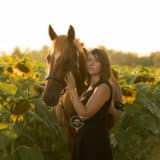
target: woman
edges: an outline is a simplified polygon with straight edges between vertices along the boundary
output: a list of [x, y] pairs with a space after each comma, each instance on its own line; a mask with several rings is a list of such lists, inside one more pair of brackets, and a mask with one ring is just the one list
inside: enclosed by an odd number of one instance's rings
[[94, 49], [89, 52], [87, 60], [88, 82], [89, 85], [87, 90], [83, 93], [81, 97], [79, 97], [76, 89], [76, 85], [75, 80], [72, 73], [68, 73], [65, 79], [67, 86], [68, 91], [75, 110], [78, 115], [83, 118], [83, 125], [78, 131], [76, 141], [74, 146], [72, 160], [112, 160], [112, 153], [109, 139], [109, 135], [107, 133], [106, 126], [108, 122], [108, 114], [106, 114], [109, 110], [111, 104], [112, 98], [112, 87], [109, 81], [111, 74], [111, 67], [109, 59], [105, 51], [101, 49]]

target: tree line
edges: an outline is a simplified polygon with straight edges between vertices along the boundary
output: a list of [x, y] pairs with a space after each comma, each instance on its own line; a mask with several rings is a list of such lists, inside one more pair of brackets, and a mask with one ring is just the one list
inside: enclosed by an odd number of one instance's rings
[[[139, 56], [137, 53], [129, 52], [118, 51], [113, 49], [109, 49], [104, 46], [98, 46], [98, 48], [100, 48], [105, 49], [110, 58], [112, 65], [116, 65], [125, 66], [123, 65], [131, 66], [135, 66], [139, 65], [144, 66], [151, 66], [160, 67], [160, 51], [157, 51], [151, 52], [149, 56]], [[46, 62], [46, 57], [48, 53], [49, 49], [49, 46], [45, 45], [39, 50], [33, 50], [27, 49], [23, 51], [21, 51], [20, 47], [16, 46], [12, 51], [11, 53], [0, 52], [1, 57], [2, 56], [6, 56], [5, 55], [9, 54], [13, 57], [16, 58], [21, 57], [25, 54], [28, 54], [33, 58], [38, 61], [45, 62]]]

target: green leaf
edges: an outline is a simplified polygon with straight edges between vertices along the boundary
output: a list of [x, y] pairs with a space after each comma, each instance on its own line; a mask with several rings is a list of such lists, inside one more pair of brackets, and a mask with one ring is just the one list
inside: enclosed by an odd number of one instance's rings
[[16, 133], [12, 130], [11, 129], [3, 131], [3, 133], [4, 135], [9, 137], [13, 139], [16, 139], [18, 137], [17, 133]]
[[8, 154], [8, 155], [1, 158], [0, 160], [19, 160], [19, 158], [16, 152], [12, 153], [14, 154]]
[[144, 113], [143, 114], [135, 116], [133, 120], [133, 122], [135, 122], [138, 127], [141, 128], [146, 129], [150, 131], [155, 134], [158, 134], [159, 132], [157, 125], [156, 119], [151, 115]]
[[160, 119], [160, 108], [158, 108], [158, 104], [156, 105], [155, 103], [151, 102], [150, 104], [146, 104], [146, 108], [155, 116]]
[[0, 150], [4, 150], [10, 143], [11, 145], [12, 139], [10, 137], [3, 135], [0, 131]]
[[0, 82], [0, 92], [1, 92], [8, 95], [15, 95], [17, 90], [16, 86], [12, 84], [8, 84]]
[[43, 155], [40, 149], [36, 147], [32, 148], [33, 147], [24, 146], [20, 146], [17, 151], [18, 153], [19, 160], [44, 160]]
[[7, 123], [2, 123], [1, 121], [0, 126], [0, 130], [2, 130], [8, 128], [9, 124]]

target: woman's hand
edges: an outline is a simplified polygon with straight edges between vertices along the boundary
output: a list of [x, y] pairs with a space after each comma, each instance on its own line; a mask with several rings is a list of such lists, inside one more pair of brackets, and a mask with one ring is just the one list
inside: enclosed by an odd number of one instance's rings
[[65, 80], [67, 87], [67, 89], [69, 93], [71, 99], [72, 101], [75, 96], [76, 96], [77, 92], [75, 79], [72, 72], [70, 72], [66, 75]]
[[76, 82], [74, 77], [72, 73], [70, 72], [66, 75], [65, 79], [67, 90], [69, 94], [71, 100], [74, 108], [77, 114], [78, 115], [82, 117], [82, 116], [85, 117], [87, 117], [82, 115], [84, 115], [86, 111], [85, 112], [85, 107], [81, 101], [80, 100], [79, 96], [77, 92], [76, 86]]

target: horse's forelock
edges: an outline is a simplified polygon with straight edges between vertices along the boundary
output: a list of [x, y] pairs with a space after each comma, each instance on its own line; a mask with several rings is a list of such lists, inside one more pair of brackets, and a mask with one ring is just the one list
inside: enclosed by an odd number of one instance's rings
[[55, 54], [60, 52], [61, 53], [61, 57], [63, 60], [63, 57], [73, 56], [74, 52], [76, 51], [76, 47], [74, 43], [75, 42], [70, 42], [67, 37], [68, 36], [62, 35], [58, 37], [55, 41], [53, 46], [51, 46], [55, 48], [54, 49]]

